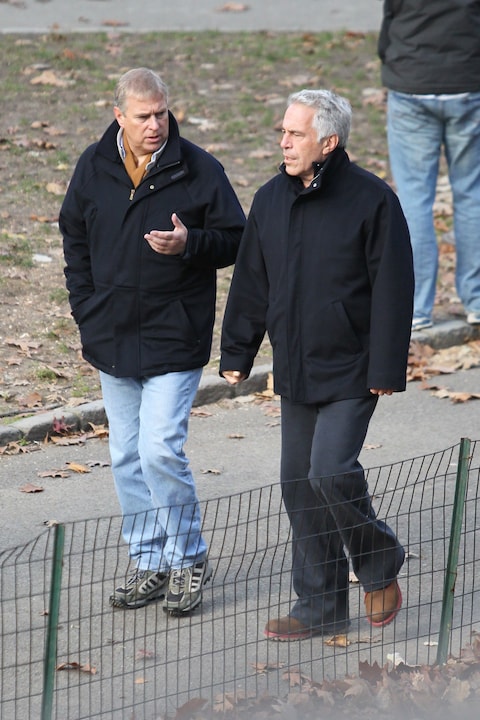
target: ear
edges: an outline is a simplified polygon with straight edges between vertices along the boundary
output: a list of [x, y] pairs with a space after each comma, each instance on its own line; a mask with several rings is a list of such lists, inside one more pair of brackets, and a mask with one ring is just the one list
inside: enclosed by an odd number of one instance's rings
[[336, 133], [325, 138], [324, 139], [322, 145], [322, 151], [324, 155], [328, 155], [335, 150], [339, 143], [339, 137]]
[[118, 106], [114, 106], [113, 110], [115, 118], [121, 127], [124, 127], [124, 117], [122, 112]]

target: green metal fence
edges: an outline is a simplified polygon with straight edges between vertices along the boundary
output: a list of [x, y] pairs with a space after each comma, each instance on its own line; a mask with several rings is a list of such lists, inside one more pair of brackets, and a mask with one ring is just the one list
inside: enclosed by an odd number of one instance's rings
[[[1, 640], [0, 720], [79, 720], [95, 718], [118, 720], [157, 720], [168, 717], [191, 717], [196, 707], [210, 708], [216, 717], [234, 710], [239, 698], [270, 696], [284, 698], [292, 689], [290, 670], [318, 682], [357, 674], [361, 663], [384, 665], [401, 661], [410, 665], [436, 665], [459, 655], [476, 630], [480, 631], [480, 586], [479, 447], [464, 439], [458, 445], [438, 453], [366, 471], [376, 513], [396, 531], [407, 550], [407, 559], [399, 578], [405, 602], [395, 622], [381, 630], [370, 627], [365, 620], [361, 587], [353, 579], [350, 588], [351, 629], [345, 647], [328, 644], [323, 636], [296, 643], [272, 643], [263, 638], [264, 624], [273, 613], [286, 614], [291, 602], [289, 525], [277, 484], [201, 503], [204, 530], [214, 571], [213, 581], [205, 587], [203, 603], [191, 616], [176, 618], [164, 612], [160, 602], [135, 610], [113, 610], [107, 602], [113, 587], [124, 580], [126, 550], [121, 535], [121, 517], [96, 518], [50, 528], [30, 543], [0, 553]], [[190, 714], [178, 712], [188, 706]]]

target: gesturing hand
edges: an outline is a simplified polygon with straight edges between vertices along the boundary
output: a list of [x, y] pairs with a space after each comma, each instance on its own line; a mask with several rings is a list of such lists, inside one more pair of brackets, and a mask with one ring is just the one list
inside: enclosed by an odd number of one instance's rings
[[166, 231], [156, 230], [152, 230], [144, 235], [144, 237], [155, 252], [168, 255], [178, 255], [184, 252], [187, 239], [188, 231], [186, 227], [174, 212], [171, 217], [173, 226], [173, 230]]

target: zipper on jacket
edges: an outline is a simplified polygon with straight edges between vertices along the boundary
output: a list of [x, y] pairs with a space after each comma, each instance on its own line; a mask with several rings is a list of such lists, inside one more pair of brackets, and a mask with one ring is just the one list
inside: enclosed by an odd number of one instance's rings
[[132, 188], [130, 192], [129, 200], [132, 201], [134, 196], [136, 188]]

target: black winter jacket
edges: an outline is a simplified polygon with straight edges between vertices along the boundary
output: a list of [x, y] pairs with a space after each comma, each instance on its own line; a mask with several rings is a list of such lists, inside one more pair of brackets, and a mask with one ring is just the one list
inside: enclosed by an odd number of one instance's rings
[[[170, 115], [169, 140], [158, 161], [134, 192], [117, 147], [118, 123], [114, 121], [99, 142], [89, 147], [79, 159], [60, 212], [60, 229], [64, 239], [65, 272], [72, 313], [80, 329], [84, 357], [95, 367], [118, 377], [141, 377], [199, 368], [208, 362], [214, 321], [216, 290], [216, 268], [234, 264], [245, 220], [244, 213], [221, 165], [209, 154], [180, 136], [175, 119]], [[153, 252], [143, 235], [153, 229], [172, 229], [171, 212], [176, 212], [189, 231], [184, 256], [168, 256]]]
[[408, 228], [396, 195], [386, 183], [351, 162], [343, 149], [336, 149], [324, 165], [317, 180], [306, 190], [301, 181], [282, 172], [265, 184], [255, 195], [238, 255], [224, 318], [220, 372], [237, 369], [248, 375], [266, 330], [272, 344], [275, 391], [293, 402], [318, 403], [367, 396], [370, 388], [404, 390], [411, 327], [413, 296], [413, 270]]
[[382, 63], [382, 82], [387, 88], [399, 92], [413, 94], [432, 94], [474, 92], [480, 91], [480, 0], [385, 0], [383, 20], [379, 38], [378, 50]]

